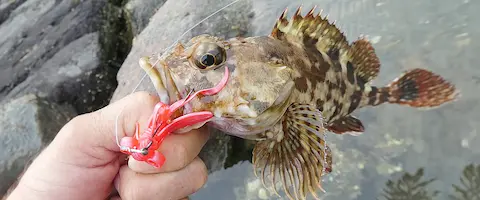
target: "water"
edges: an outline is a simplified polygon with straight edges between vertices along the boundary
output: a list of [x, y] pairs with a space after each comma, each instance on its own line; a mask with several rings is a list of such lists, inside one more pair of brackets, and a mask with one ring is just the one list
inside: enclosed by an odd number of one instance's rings
[[[405, 70], [418, 67], [429, 69], [453, 82], [462, 93], [460, 100], [433, 110], [422, 110], [394, 105], [384, 105], [374, 108], [368, 108], [357, 111], [353, 114], [363, 121], [366, 131], [360, 137], [329, 135], [328, 142], [333, 151], [334, 160], [333, 173], [325, 177], [324, 186], [327, 192], [322, 199], [382, 199], [381, 194], [389, 179], [396, 181], [406, 172], [414, 174], [421, 168], [424, 172], [422, 180], [437, 179], [423, 188], [429, 195], [435, 191], [440, 191], [433, 199], [449, 199], [449, 194], [454, 194], [453, 184], [459, 184], [463, 169], [470, 163], [480, 164], [480, 138], [477, 132], [480, 127], [480, 66], [480, 59], [480, 0], [470, 0], [443, 1], [435, 0], [319, 0], [299, 1], [280, 0], [254, 2], [253, 8], [256, 12], [254, 24], [256, 35], [267, 35], [276, 19], [287, 6], [292, 13], [299, 4], [304, 4], [304, 14], [314, 4], [324, 9], [324, 13], [329, 13], [332, 20], [336, 19], [341, 28], [347, 32], [347, 37], [351, 41], [361, 34], [368, 35], [373, 42], [382, 64], [380, 75], [374, 82], [375, 85], [385, 85]], [[254, 177], [251, 165], [247, 160], [224, 170], [213, 173], [204, 188], [190, 198], [194, 200], [221, 199], [279, 199], [262, 188], [260, 182]]]

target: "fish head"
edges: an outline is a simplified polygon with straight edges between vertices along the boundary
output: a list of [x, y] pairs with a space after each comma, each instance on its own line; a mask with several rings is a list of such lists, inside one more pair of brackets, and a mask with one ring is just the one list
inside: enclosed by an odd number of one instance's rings
[[268, 52], [259, 48], [260, 44], [253, 39], [246, 38], [242, 39], [236, 38], [225, 40], [210, 35], [201, 35], [193, 38], [186, 45], [178, 44], [174, 49], [160, 57], [157, 75], [149, 75], [153, 81], [161, 82], [165, 88], [164, 93], [168, 95], [170, 103], [185, 97], [190, 92], [215, 87], [224, 77], [225, 67], [230, 72], [228, 81], [225, 87], [216, 95], [208, 96], [201, 95], [187, 104], [183, 110], [183, 114], [201, 111], [211, 111], [215, 117], [208, 122], [214, 127], [233, 135], [246, 138], [262, 132], [272, 126], [281, 118], [289, 104], [294, 84], [292, 80], [292, 68], [267, 58]]

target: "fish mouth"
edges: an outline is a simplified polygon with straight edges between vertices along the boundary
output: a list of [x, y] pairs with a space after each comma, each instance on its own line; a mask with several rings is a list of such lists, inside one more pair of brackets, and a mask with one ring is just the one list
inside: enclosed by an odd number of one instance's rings
[[140, 59], [139, 64], [147, 74], [152, 82], [159, 97], [161, 102], [165, 104], [170, 105], [176, 101], [180, 100], [183, 96], [180, 92], [174, 80], [168, 67], [164, 62], [158, 61], [151, 65], [148, 57], [144, 57]]
[[168, 103], [169, 105], [183, 98], [184, 98], [184, 94], [181, 93], [175, 82], [173, 77], [172, 76], [171, 72], [166, 64], [160, 64], [159, 71], [161, 75], [161, 77], [160, 77], [166, 91], [169, 101]]

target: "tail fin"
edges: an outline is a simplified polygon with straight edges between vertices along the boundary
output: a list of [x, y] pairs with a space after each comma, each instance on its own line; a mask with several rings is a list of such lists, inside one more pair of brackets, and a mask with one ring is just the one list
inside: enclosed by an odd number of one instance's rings
[[381, 103], [386, 102], [417, 107], [436, 107], [449, 102], [456, 100], [460, 94], [456, 89], [454, 85], [446, 81], [442, 77], [424, 69], [414, 69], [407, 72], [393, 81], [386, 87], [381, 88], [376, 91], [377, 94], [373, 94], [369, 95], [370, 100], [369, 105], [377, 105]]

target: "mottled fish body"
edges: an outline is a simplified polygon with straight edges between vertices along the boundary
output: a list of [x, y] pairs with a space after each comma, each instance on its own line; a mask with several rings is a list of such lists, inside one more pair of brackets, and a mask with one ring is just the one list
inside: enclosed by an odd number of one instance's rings
[[[274, 183], [279, 178], [289, 199], [304, 198], [310, 192], [315, 198], [317, 189], [321, 187], [321, 176], [332, 170], [332, 154], [324, 139], [326, 132], [333, 132], [337, 134], [350, 133], [357, 135], [365, 130], [361, 121], [350, 114], [354, 111], [367, 106], [375, 106], [385, 103], [399, 104], [414, 107], [435, 107], [457, 99], [459, 94], [455, 87], [439, 76], [425, 69], [413, 69], [400, 76], [385, 87], [371, 86], [370, 82], [379, 74], [380, 63], [370, 42], [362, 37], [349, 44], [343, 33], [319, 14], [314, 16], [314, 8], [305, 16], [300, 16], [300, 7], [291, 20], [286, 20], [285, 11], [275, 25], [270, 35], [244, 38], [233, 38], [225, 40], [213, 36], [203, 35], [192, 38], [185, 46], [180, 44], [171, 52], [161, 57], [157, 68], [152, 68], [144, 59], [140, 64], [149, 75], [159, 94], [172, 102], [182, 97], [192, 90], [199, 90], [211, 87], [222, 79], [224, 67], [228, 67], [230, 74], [229, 82], [219, 94], [214, 96], [201, 96], [186, 107], [183, 112], [202, 111], [212, 111], [216, 116], [208, 124], [232, 135], [258, 141], [253, 152], [254, 167], [261, 173], [262, 182], [268, 173], [273, 174], [270, 178]], [[191, 128], [200, 127], [202, 123]]]

